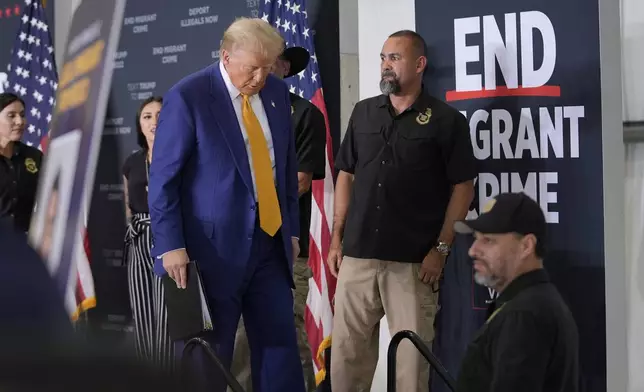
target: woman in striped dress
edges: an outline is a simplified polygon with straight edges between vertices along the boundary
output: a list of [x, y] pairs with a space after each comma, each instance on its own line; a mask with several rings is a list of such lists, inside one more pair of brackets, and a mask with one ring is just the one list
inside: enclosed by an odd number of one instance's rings
[[137, 139], [140, 149], [127, 158], [123, 168], [126, 210], [129, 223], [125, 240], [125, 261], [128, 267], [128, 281], [131, 306], [133, 313], [137, 354], [140, 358], [168, 371], [172, 371], [174, 366], [173, 345], [168, 333], [167, 322], [167, 315], [161, 279], [153, 273], [153, 259], [150, 254], [152, 242], [150, 226], [150, 218], [147, 197], [149, 170], [152, 155], [154, 136], [163, 99], [159, 97], [151, 97], [144, 101], [136, 116]]

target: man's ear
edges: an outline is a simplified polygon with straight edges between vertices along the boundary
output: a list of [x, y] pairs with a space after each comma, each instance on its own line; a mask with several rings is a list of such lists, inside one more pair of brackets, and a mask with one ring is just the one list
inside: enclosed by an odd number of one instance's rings
[[427, 58], [424, 56], [420, 56], [417, 60], [417, 73], [423, 73], [427, 66]]
[[222, 61], [224, 65], [228, 65], [230, 61], [230, 52], [225, 49], [222, 49], [220, 55], [221, 61]]
[[528, 256], [527, 255], [532, 253], [536, 253], [537, 240], [535, 236], [532, 234], [527, 234], [522, 238], [521, 245], [521, 251], [524, 256]]

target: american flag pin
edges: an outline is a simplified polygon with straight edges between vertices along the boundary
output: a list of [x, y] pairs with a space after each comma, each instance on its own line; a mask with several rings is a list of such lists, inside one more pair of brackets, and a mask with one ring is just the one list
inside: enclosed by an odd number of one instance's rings
[[271, 100], [271, 104], [274, 108], [275, 107], [275, 103], [272, 101]]

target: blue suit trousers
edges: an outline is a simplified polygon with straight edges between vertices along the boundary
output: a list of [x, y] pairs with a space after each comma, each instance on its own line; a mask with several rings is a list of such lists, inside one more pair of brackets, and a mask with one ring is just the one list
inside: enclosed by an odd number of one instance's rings
[[[238, 292], [223, 292], [209, 283], [208, 276], [203, 276], [204, 285], [212, 315], [214, 330], [204, 336], [226, 367], [230, 368], [234, 346], [235, 336], [240, 317], [243, 313], [251, 354], [251, 365], [253, 389], [256, 392], [305, 392], [304, 376], [299, 356], [294, 319], [292, 283], [280, 231], [274, 237], [270, 237], [256, 225], [253, 236], [251, 254], [247, 264], [244, 279]], [[226, 390], [226, 383], [220, 371], [203, 352], [201, 347], [196, 347], [192, 352], [193, 357], [189, 359], [196, 374], [200, 374], [200, 390], [222, 392]], [[180, 357], [183, 346], [182, 341], [177, 352]]]

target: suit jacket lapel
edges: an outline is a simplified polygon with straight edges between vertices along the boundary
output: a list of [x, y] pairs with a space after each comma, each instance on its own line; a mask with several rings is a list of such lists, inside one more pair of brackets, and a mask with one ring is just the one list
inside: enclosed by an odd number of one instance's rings
[[219, 126], [230, 151], [231, 151], [235, 164], [244, 182], [251, 193], [254, 193], [248, 156], [245, 144], [236, 114], [230, 96], [223, 79], [219, 67], [219, 62], [212, 65], [213, 69], [211, 73], [211, 94], [215, 100], [209, 105]]

